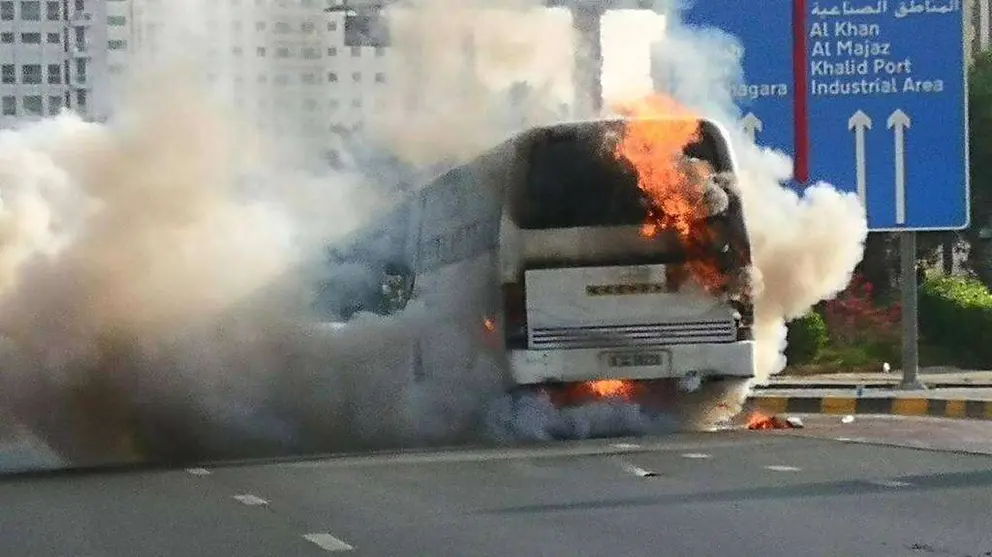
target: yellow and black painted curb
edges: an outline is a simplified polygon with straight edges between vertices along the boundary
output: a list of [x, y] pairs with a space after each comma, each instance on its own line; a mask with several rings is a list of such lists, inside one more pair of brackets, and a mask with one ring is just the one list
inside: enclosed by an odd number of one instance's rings
[[950, 399], [931, 399], [920, 397], [868, 397], [764, 396], [758, 395], [750, 398], [749, 407], [772, 414], [786, 413], [803, 414], [837, 414], [841, 415], [860, 414], [944, 417], [951, 418], [992, 419], [992, 400]]

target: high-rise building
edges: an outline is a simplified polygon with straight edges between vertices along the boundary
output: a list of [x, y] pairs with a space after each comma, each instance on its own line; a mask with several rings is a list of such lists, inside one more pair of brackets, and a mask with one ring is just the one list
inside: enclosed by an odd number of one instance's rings
[[69, 67], [66, 49], [66, 20], [63, 1], [25, 1], [3, 0], [0, 4], [0, 125], [5, 127], [20, 118], [57, 114], [69, 99], [68, 75]]
[[28, 119], [57, 114], [64, 107], [69, 107], [86, 117], [98, 120], [106, 117], [110, 110], [108, 73], [116, 57], [122, 55], [127, 44], [119, 42], [125, 40], [118, 30], [126, 28], [127, 1], [117, 0], [0, 0], [0, 128]]

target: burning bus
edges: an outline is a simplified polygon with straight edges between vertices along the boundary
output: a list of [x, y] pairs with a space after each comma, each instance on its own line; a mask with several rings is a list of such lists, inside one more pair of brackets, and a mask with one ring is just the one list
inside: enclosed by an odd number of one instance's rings
[[431, 325], [418, 327], [410, 346], [410, 377], [430, 376], [432, 367], [471, 361], [481, 353], [500, 363], [508, 389], [545, 390], [557, 404], [568, 405], [605, 397], [631, 397], [658, 384], [673, 385], [676, 392], [692, 391], [709, 382], [745, 381], [755, 375], [751, 254], [740, 194], [735, 184], [735, 159], [725, 130], [713, 121], [689, 116], [641, 117], [632, 111], [615, 118], [531, 128], [470, 161], [447, 170], [399, 203], [391, 212], [335, 248], [335, 267], [359, 266], [376, 279], [364, 288], [328, 281], [323, 306], [333, 321], [346, 322], [359, 312], [397, 314], [413, 299], [427, 308]]

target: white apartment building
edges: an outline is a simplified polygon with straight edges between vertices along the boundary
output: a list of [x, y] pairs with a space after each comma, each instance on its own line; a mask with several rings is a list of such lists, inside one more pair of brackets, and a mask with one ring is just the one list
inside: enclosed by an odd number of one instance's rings
[[183, 4], [199, 8], [194, 17], [176, 18], [176, 0], [0, 0], [0, 128], [18, 121], [57, 113], [64, 105], [91, 119], [102, 120], [112, 113], [115, 76], [121, 74], [141, 54], [154, 54], [176, 38], [176, 28], [199, 20], [210, 39], [206, 59], [215, 78], [231, 87], [234, 99], [268, 131], [302, 133], [332, 141], [344, 130], [355, 130], [382, 103], [387, 79], [387, 47], [345, 45], [345, 12], [325, 12], [325, 8], [338, 4], [335, 0], [214, 0]]
[[0, 0], [0, 128], [9, 127], [18, 121], [56, 114], [64, 107], [69, 107], [86, 117], [99, 120], [106, 117], [110, 110], [108, 72], [115, 59], [124, 55], [126, 46], [126, 19], [127, 2], [123, 0]]
[[[309, 137], [318, 142], [334, 144], [342, 133], [359, 128], [370, 113], [382, 104], [387, 84], [387, 47], [345, 45], [345, 12], [325, 12], [326, 7], [337, 5], [335, 0], [213, 0], [201, 2], [196, 18], [203, 28], [198, 30], [207, 37], [204, 59], [209, 76], [231, 91], [230, 97], [267, 132]], [[154, 55], [170, 48], [169, 42], [177, 40], [176, 28], [195, 23], [191, 19], [170, 10], [166, 0], [117, 0], [131, 5], [129, 47], [134, 55]]]

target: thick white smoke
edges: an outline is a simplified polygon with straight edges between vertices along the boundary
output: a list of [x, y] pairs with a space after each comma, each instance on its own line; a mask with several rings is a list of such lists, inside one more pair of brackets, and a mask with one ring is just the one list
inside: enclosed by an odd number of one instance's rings
[[[64, 434], [70, 446], [88, 444], [77, 438], [93, 439], [82, 458], [120, 458], [111, 446], [127, 433], [131, 417], [168, 399], [219, 397], [235, 401], [264, 392], [261, 382], [275, 377], [280, 368], [266, 356], [282, 356], [283, 348], [271, 350], [282, 329], [307, 313], [307, 293], [293, 283], [296, 267], [319, 250], [335, 229], [345, 231], [361, 222], [361, 207], [376, 203], [373, 195], [349, 184], [356, 179], [343, 175], [314, 178], [280, 167], [282, 160], [267, 160], [235, 115], [209, 97], [191, 72], [176, 68], [148, 78], [157, 83], [172, 82], [172, 87], [140, 87], [122, 100], [116, 117], [106, 124], [85, 123], [72, 113], [0, 133], [2, 218], [0, 332], [6, 341], [2, 365], [3, 401], [47, 436]], [[86, 407], [109, 415], [93, 424], [70, 418]], [[321, 187], [319, 216], [300, 211]], [[67, 423], [42, 424], [53, 406]]]
[[[119, 96], [112, 119], [97, 125], [68, 113], [0, 133], [0, 292], [2, 349], [0, 404], [76, 464], [121, 460], [139, 454], [160, 458], [405, 444], [456, 438], [482, 401], [498, 388], [493, 370], [470, 374], [474, 383], [451, 367], [413, 385], [409, 375], [411, 334], [425, 317], [414, 307], [393, 323], [370, 317], [344, 333], [332, 334], [313, 325], [312, 303], [326, 244], [387, 211], [396, 200], [384, 177], [405, 175], [405, 168], [363, 167], [332, 173], [320, 155], [342, 145], [328, 141], [327, 126], [307, 112], [328, 99], [326, 87], [293, 87], [289, 82], [327, 73], [320, 63], [299, 66], [299, 74], [278, 61], [287, 34], [315, 46], [339, 15], [245, 6], [232, 12], [173, 2], [145, 16], [128, 76], [118, 84]], [[495, 85], [425, 91], [426, 105], [388, 107], [424, 74], [416, 64], [395, 64], [388, 83], [373, 92], [384, 116], [372, 138], [414, 165], [426, 166], [470, 153], [517, 125], [506, 91], [514, 82], [539, 83], [549, 67], [530, 64], [532, 45], [507, 45], [481, 33], [481, 59], [498, 70]], [[443, 53], [457, 33], [438, 33], [436, 22], [420, 19], [393, 27], [401, 60], [408, 42], [429, 46], [406, 54], [450, 87], [457, 76]], [[470, 113], [491, 114], [490, 120], [436, 119], [446, 101], [458, 102]], [[256, 26], [261, 43], [253, 53], [230, 31], [234, 24]], [[458, 362], [458, 368], [486, 368], [486, 362]], [[507, 15], [506, 29], [525, 22]], [[364, 357], [378, 343], [374, 362]], [[458, 131], [481, 131], [474, 140]]]
[[[95, 125], [68, 114], [0, 133], [0, 381], [0, 403], [72, 461], [87, 462], [127, 459], [135, 449], [160, 458], [244, 452], [254, 444], [265, 450], [307, 450], [449, 441], [460, 438], [500, 386], [495, 363], [458, 356], [433, 368], [429, 378], [409, 378], [412, 333], [426, 326], [430, 311], [415, 305], [394, 321], [362, 316], [356, 326], [333, 333], [312, 326], [313, 274], [325, 245], [373, 216], [383, 216], [395, 199], [381, 177], [405, 172], [379, 166], [332, 173], [319, 163], [327, 148], [326, 126], [300, 107], [327, 101], [327, 89], [290, 87], [260, 79], [285, 79], [249, 52], [236, 53], [235, 33], [206, 28], [199, 2], [158, 16], [158, 39], [148, 34], [110, 122]], [[388, 13], [395, 47], [388, 58], [388, 81], [375, 92], [375, 110], [365, 110], [372, 142], [420, 169], [474, 154], [518, 128], [570, 118], [573, 41], [567, 12], [538, 10], [538, 0], [490, 2], [420, 0]], [[779, 370], [783, 322], [842, 287], [860, 254], [865, 226], [856, 201], [822, 186], [800, 199], [778, 186], [788, 173], [788, 161], [737, 139], [744, 170], [745, 201], [765, 286], [759, 306], [763, 374]], [[713, 96], [732, 74], [707, 35], [658, 42], [657, 61], [676, 68], [677, 98], [730, 119], [729, 105]], [[545, 432], [651, 428], [660, 424], [630, 423], [628, 409], [592, 411], [587, 415], [548, 414], [540, 401], [531, 402], [528, 420], [514, 407], [492, 414]], [[286, 39], [272, 28], [301, 29], [301, 41], [317, 41], [332, 16], [245, 8], [209, 16], [217, 24], [266, 22], [269, 55]], [[607, 47], [606, 75], [638, 73]], [[613, 81], [610, 91], [643, 94], [644, 76], [627, 89], [625, 77]], [[207, 63], [193, 56], [208, 45], [222, 56]], [[303, 77], [327, 69], [306, 66]], [[609, 32], [624, 35], [623, 22]]]
[[523, 127], [553, 123], [569, 116], [567, 107], [572, 100], [573, 39], [568, 11], [544, 8], [540, 0], [473, 0], [457, 2], [452, 0], [413, 0], [384, 11], [390, 29], [393, 51], [390, 59], [389, 84], [385, 106], [370, 121], [378, 139], [407, 161], [422, 166], [461, 160], [475, 155]]
[[392, 201], [379, 186], [358, 173], [333, 172], [313, 164], [323, 147], [297, 127], [265, 133], [246, 106], [265, 94], [251, 87], [231, 88], [235, 72], [207, 79], [217, 68], [184, 55], [202, 46], [181, 19], [158, 14], [166, 38], [182, 36], [185, 42], [165, 41], [164, 53], [137, 52], [129, 79], [120, 82], [114, 116], [107, 123], [91, 123], [69, 113], [0, 132], [0, 332], [0, 406], [33, 429], [73, 463], [125, 460], [138, 448], [151, 455], [176, 456], [188, 451], [209, 454], [209, 444], [226, 440], [234, 450], [244, 436], [284, 447], [295, 442], [296, 424], [285, 424], [270, 411], [279, 378], [317, 366], [331, 370], [323, 345], [313, 345], [301, 327], [310, 317], [314, 278], [303, 264], [320, 258], [327, 242], [350, 230]]

